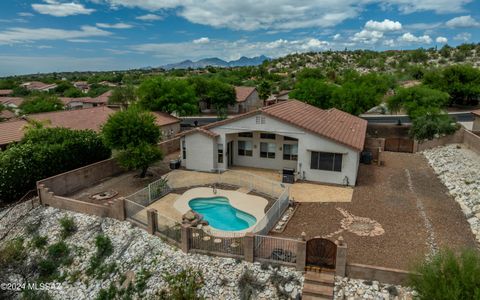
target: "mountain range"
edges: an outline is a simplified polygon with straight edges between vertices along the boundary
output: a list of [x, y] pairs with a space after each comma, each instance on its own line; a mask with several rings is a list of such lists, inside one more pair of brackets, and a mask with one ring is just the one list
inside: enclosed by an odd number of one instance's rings
[[227, 61], [223, 60], [216, 57], [212, 58], [207, 58], [196, 61], [187, 60], [177, 63], [168, 64], [161, 67], [164, 69], [186, 69], [191, 68], [193, 69], [204, 68], [208, 66], [221, 67], [229, 67], [252, 66], [256, 66], [262, 64], [264, 60], [269, 60], [271, 59], [261, 54], [260, 56], [250, 58], [243, 56], [237, 60]]

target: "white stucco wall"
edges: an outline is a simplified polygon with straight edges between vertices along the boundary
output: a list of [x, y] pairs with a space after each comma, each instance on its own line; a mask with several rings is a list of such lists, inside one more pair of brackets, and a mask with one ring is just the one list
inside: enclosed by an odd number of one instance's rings
[[160, 128], [162, 136], [162, 140], [165, 140], [170, 138], [180, 132], [180, 122], [177, 123], [161, 126], [161, 128]]
[[[216, 164], [217, 169], [226, 169], [227, 156], [226, 155], [227, 143], [229, 140], [246, 139], [244, 138], [237, 138], [235, 133], [249, 131], [255, 131], [253, 142], [253, 157], [248, 157], [238, 156], [238, 150], [237, 143], [235, 140], [234, 153], [234, 165], [238, 165], [262, 168], [282, 169], [284, 167], [290, 167], [295, 168], [298, 173], [298, 177], [307, 180], [327, 183], [340, 184], [344, 184], [346, 176], [350, 185], [354, 185], [356, 180], [359, 161], [359, 152], [351, 148], [335, 142], [331, 140], [306, 131], [302, 129], [266, 116], [262, 116], [265, 120], [264, 124], [257, 124], [255, 115], [251, 117], [246, 118], [211, 129], [210, 130], [220, 135], [214, 143], [224, 143], [225, 155], [224, 164]], [[260, 143], [259, 132], [267, 132], [274, 133], [281, 136], [277, 136], [276, 142], [283, 145], [283, 136], [287, 136], [293, 137], [298, 139], [298, 162], [287, 161], [283, 161], [283, 153], [277, 145], [276, 158], [274, 159], [264, 158], [260, 157]], [[342, 172], [316, 170], [310, 168], [311, 151], [339, 153], [343, 154], [342, 165]], [[272, 140], [261, 140], [267, 142]]]
[[201, 171], [205, 171], [209, 172], [214, 171], [215, 167], [214, 162], [214, 158], [216, 155], [216, 146], [214, 150], [214, 139], [204, 134], [200, 133], [193, 133], [185, 136], [186, 150], [186, 160], [182, 161], [182, 165], [191, 170]]
[[475, 118], [473, 124], [472, 130], [475, 131], [480, 131], [480, 116], [475, 116]]

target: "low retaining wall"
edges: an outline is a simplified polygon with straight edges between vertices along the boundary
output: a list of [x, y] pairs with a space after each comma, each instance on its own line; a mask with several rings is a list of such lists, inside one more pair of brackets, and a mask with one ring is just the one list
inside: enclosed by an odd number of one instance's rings
[[480, 155], [480, 136], [470, 131], [466, 130], [465, 130], [463, 142], [468, 148], [474, 151], [478, 154]]
[[351, 263], [347, 263], [346, 268], [346, 276], [350, 278], [366, 280], [377, 281], [384, 283], [399, 285], [403, 285], [408, 281], [409, 272], [404, 270], [387, 268], [376, 266], [367, 265]]
[[452, 135], [445, 136], [433, 139], [432, 140], [420, 141], [417, 144], [417, 146], [414, 152], [420, 152], [429, 149], [450, 144], [462, 143], [464, 140], [464, 135], [467, 130], [466, 130], [462, 127], [458, 130]]
[[95, 163], [73, 170], [50, 177], [37, 182], [37, 186], [42, 185], [49, 188], [50, 191], [57, 195], [64, 196], [84, 188], [88, 187], [102, 179], [108, 177], [118, 174], [124, 171], [113, 158], [112, 158]]
[[176, 137], [178, 138], [173, 138], [159, 143], [158, 145], [159, 147], [162, 151], [164, 155], [168, 155], [169, 154], [180, 150], [180, 137]]

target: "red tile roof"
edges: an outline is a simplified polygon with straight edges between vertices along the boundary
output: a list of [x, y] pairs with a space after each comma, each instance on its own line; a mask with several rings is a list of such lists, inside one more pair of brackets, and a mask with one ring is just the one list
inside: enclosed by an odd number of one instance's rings
[[8, 96], [12, 94], [13, 92], [13, 90], [9, 89], [1, 89], [0, 92], [0, 96]]
[[13, 112], [9, 110], [5, 109], [0, 112], [0, 120], [5, 119], [11, 119], [16, 117], [16, 114]]
[[239, 87], [235, 87], [236, 97], [236, 101], [239, 102], [243, 102], [247, 100], [247, 99], [256, 89], [257, 88], [253, 87], [237, 86]]
[[275, 118], [334, 141], [359, 151], [363, 150], [366, 135], [367, 121], [342, 111], [334, 108], [325, 110], [312, 106], [298, 100], [290, 99], [292, 100], [282, 102], [253, 111], [231, 118], [213, 123], [203, 126], [203, 129], [209, 129], [226, 124], [257, 114], [262, 113], [273, 118]]
[[159, 126], [164, 126], [172, 124], [179, 123], [181, 120], [175, 117], [163, 112], [152, 112], [156, 119], [156, 124]]
[[18, 97], [0, 97], [0, 103], [6, 105], [10, 103], [15, 105], [15, 106], [19, 107], [24, 100], [24, 98]]
[[110, 90], [102, 94], [95, 98], [98, 104], [99, 103], [103, 103], [107, 104], [109, 99], [112, 94], [112, 91]]
[[28, 124], [28, 122], [22, 119], [20, 120], [14, 120], [10, 121], [0, 122], [0, 145], [5, 145], [10, 144], [10, 143], [19, 141], [23, 138], [24, 134], [23, 128]]
[[208, 136], [209, 137], [214, 138], [218, 136], [218, 134], [207, 129], [203, 127], [198, 127], [191, 130], [186, 131], [180, 134], [180, 136], [189, 135], [189, 134], [198, 133], [196, 132], [201, 133]]

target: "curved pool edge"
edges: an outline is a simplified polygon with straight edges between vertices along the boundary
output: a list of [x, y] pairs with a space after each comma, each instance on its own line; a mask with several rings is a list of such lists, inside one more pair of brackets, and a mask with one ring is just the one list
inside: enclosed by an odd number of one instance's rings
[[210, 226], [205, 226], [202, 228], [206, 229], [212, 235], [228, 237], [229, 232], [232, 235], [244, 234], [253, 230], [258, 223], [265, 215], [264, 211], [266, 206], [268, 205], [268, 201], [265, 198], [258, 196], [246, 194], [235, 190], [226, 190], [218, 189], [216, 194], [213, 193], [213, 189], [208, 187], [197, 187], [188, 190], [178, 197], [173, 206], [182, 215], [191, 209], [187, 203], [194, 198], [201, 198], [224, 197], [228, 199], [231, 206], [238, 210], [240, 210], [252, 215], [256, 218], [255, 224], [243, 230], [233, 231], [218, 230]]

